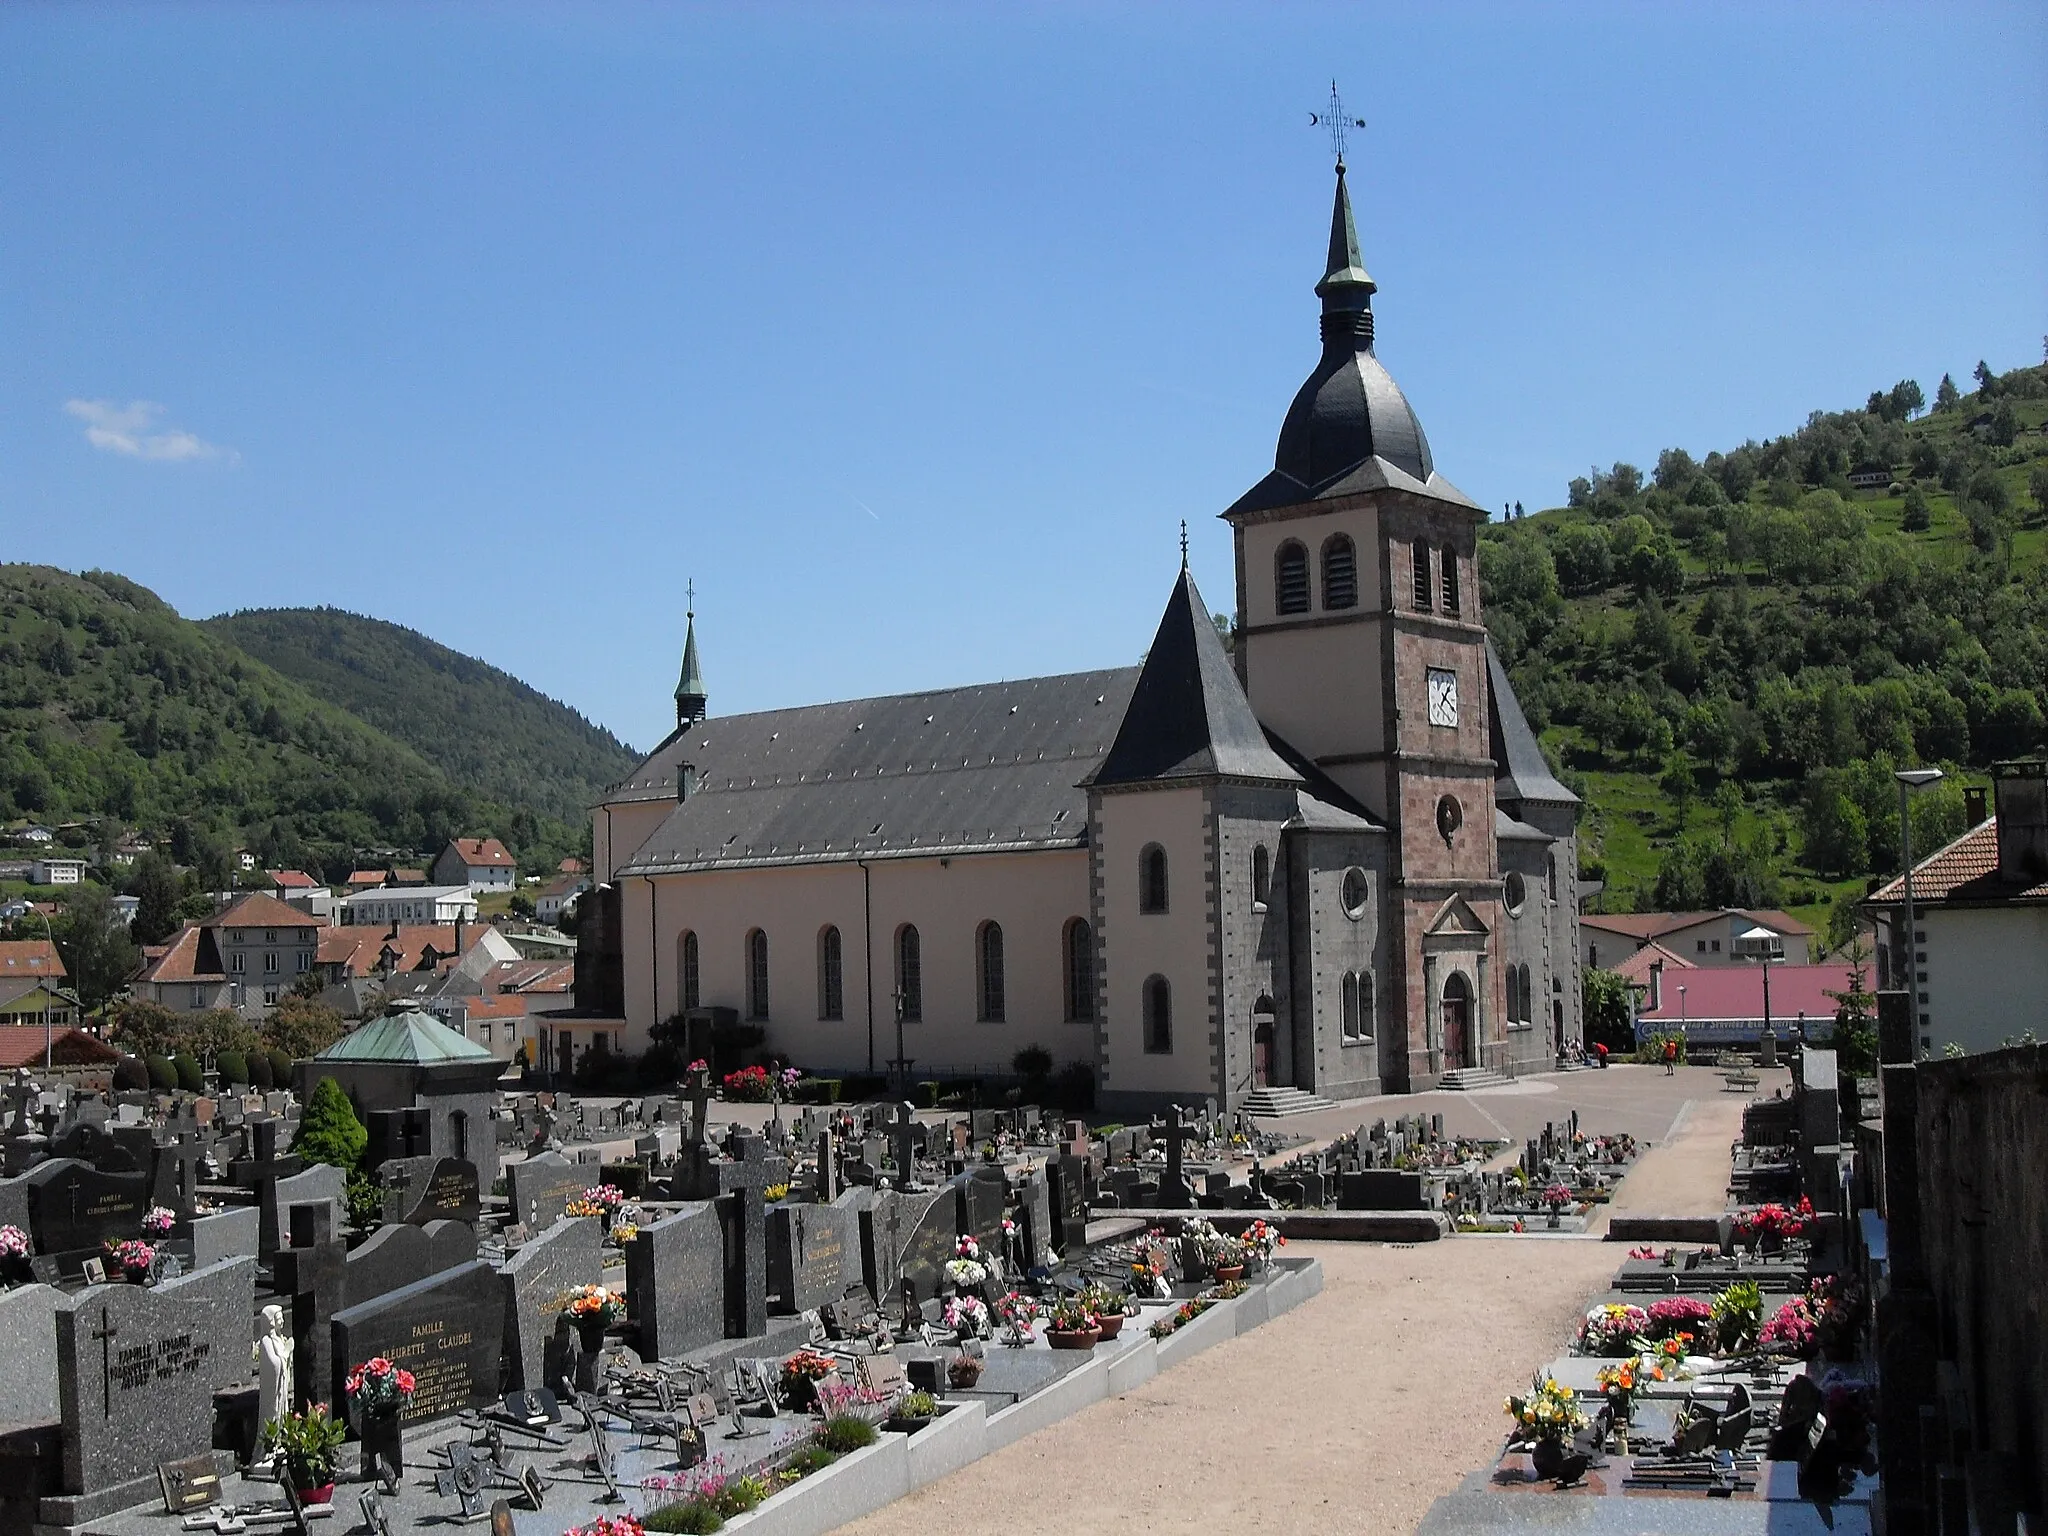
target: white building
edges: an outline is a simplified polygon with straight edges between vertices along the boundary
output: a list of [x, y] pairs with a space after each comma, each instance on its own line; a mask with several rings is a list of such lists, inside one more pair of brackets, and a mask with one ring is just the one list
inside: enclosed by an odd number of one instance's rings
[[517, 879], [516, 861], [497, 838], [453, 838], [432, 865], [431, 878], [443, 885], [465, 884], [472, 891], [512, 889]]
[[340, 902], [341, 922], [343, 926], [406, 924], [449, 924], [476, 920], [478, 909], [474, 893], [466, 886], [384, 887], [348, 896]]
[[41, 858], [34, 861], [31, 871], [31, 884], [44, 886], [75, 885], [81, 884], [86, 866], [85, 860], [66, 858]]

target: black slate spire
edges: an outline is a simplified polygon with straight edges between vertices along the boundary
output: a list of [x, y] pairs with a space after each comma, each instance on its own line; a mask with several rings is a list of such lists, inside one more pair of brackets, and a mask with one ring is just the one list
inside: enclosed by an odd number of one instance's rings
[[1302, 777], [1272, 750], [1240, 684], [1220, 637], [1189, 571], [1182, 569], [1108, 755], [1084, 783], [1099, 787], [1165, 780], [1223, 776], [1299, 784]]

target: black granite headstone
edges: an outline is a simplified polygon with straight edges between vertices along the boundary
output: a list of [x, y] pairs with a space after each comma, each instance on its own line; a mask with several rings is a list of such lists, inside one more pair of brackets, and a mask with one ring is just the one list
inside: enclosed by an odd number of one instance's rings
[[30, 1235], [38, 1253], [51, 1255], [96, 1250], [106, 1241], [137, 1237], [147, 1207], [148, 1177], [141, 1173], [104, 1173], [87, 1163], [72, 1159], [55, 1159], [38, 1165], [22, 1175], [17, 1185], [26, 1192]]
[[639, 1329], [639, 1352], [646, 1361], [673, 1358], [726, 1336], [728, 1268], [723, 1215], [712, 1202], [693, 1204], [657, 1222], [642, 1226], [626, 1247], [626, 1284], [629, 1315]]
[[455, 1220], [475, 1224], [480, 1212], [479, 1174], [475, 1164], [458, 1158], [416, 1158], [386, 1162], [382, 1171], [387, 1186], [386, 1219], [416, 1225], [442, 1220]]
[[415, 1392], [402, 1417], [407, 1424], [436, 1419], [493, 1400], [500, 1395], [505, 1300], [502, 1282], [489, 1265], [476, 1261], [425, 1279], [339, 1313], [334, 1319], [334, 1355], [338, 1372], [379, 1354], [414, 1374]]
[[785, 1313], [803, 1312], [841, 1295], [849, 1282], [858, 1278], [859, 1210], [847, 1204], [795, 1204], [772, 1207], [768, 1214], [768, 1245], [769, 1289], [778, 1299], [778, 1310]]

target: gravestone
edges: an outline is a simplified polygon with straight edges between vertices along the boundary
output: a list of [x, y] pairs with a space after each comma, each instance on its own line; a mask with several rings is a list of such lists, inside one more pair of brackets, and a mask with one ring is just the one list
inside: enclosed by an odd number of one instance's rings
[[1425, 1208], [1422, 1175], [1417, 1171], [1394, 1169], [1369, 1169], [1340, 1175], [1339, 1208], [1353, 1210], [1420, 1210]]
[[293, 1207], [290, 1213], [290, 1247], [280, 1249], [273, 1258], [274, 1287], [282, 1299], [287, 1297], [295, 1346], [293, 1402], [340, 1401], [333, 1393], [332, 1318], [345, 1306], [344, 1269], [347, 1247], [334, 1226], [331, 1208], [320, 1201]]
[[476, 1230], [465, 1222], [449, 1220], [417, 1226], [403, 1223], [383, 1226], [347, 1255], [343, 1269], [343, 1306], [355, 1307], [434, 1275], [475, 1261], [478, 1255]]
[[915, 1166], [916, 1126], [913, 1106], [907, 1102], [899, 1102], [893, 1107], [889, 1135], [896, 1171], [897, 1187], [904, 1190], [914, 1189], [916, 1185]]
[[[897, 1295], [902, 1277], [902, 1256], [907, 1240], [942, 1197], [932, 1192], [905, 1193], [889, 1191], [877, 1193], [868, 1207], [859, 1212], [862, 1280], [877, 1297]], [[953, 1225], [949, 1212], [941, 1223], [950, 1234]], [[945, 1257], [951, 1257], [950, 1237]]]
[[155, 1465], [204, 1453], [210, 1448], [218, 1357], [229, 1354], [246, 1366], [250, 1349], [252, 1315], [217, 1290], [113, 1285], [91, 1287], [56, 1315], [57, 1386], [62, 1424], [63, 1487], [70, 1495], [106, 1495], [113, 1501], [96, 1510], [90, 1502], [73, 1512], [88, 1518], [142, 1497], [156, 1487]]
[[315, 1164], [301, 1172], [264, 1181], [259, 1187], [259, 1257], [267, 1259], [274, 1254], [289, 1229], [287, 1213], [293, 1205], [324, 1202], [331, 1207], [333, 1227], [338, 1230], [344, 1225], [346, 1213], [346, 1175], [343, 1169], [325, 1164]]
[[467, 1160], [445, 1157], [401, 1159], [386, 1161], [381, 1171], [385, 1186], [385, 1221], [422, 1225], [430, 1221], [453, 1220], [475, 1224], [480, 1214], [479, 1174], [475, 1165]]
[[701, 1201], [639, 1229], [626, 1248], [626, 1285], [629, 1314], [639, 1329], [639, 1352], [644, 1360], [672, 1359], [726, 1336], [728, 1274], [723, 1219], [715, 1204]]
[[786, 1313], [804, 1312], [842, 1294], [847, 1284], [858, 1277], [859, 1210], [849, 1197], [841, 1203], [778, 1205], [768, 1212], [768, 1285], [780, 1299], [779, 1310]]
[[541, 1388], [548, 1385], [543, 1370], [545, 1346], [570, 1292], [579, 1286], [600, 1283], [602, 1276], [602, 1233], [597, 1219], [562, 1217], [520, 1248], [499, 1273], [505, 1292], [505, 1330], [504, 1353], [512, 1388]]
[[15, 1182], [26, 1194], [28, 1229], [36, 1252], [51, 1255], [96, 1252], [105, 1240], [120, 1240], [136, 1236], [147, 1207], [148, 1178], [140, 1173], [103, 1173], [89, 1164], [71, 1159], [54, 1159], [38, 1165]]
[[5, 1339], [7, 1368], [0, 1371], [0, 1424], [16, 1425], [52, 1422], [59, 1418], [58, 1379], [55, 1314], [67, 1298], [53, 1286], [26, 1284], [0, 1292], [0, 1339]]
[[586, 1169], [550, 1151], [510, 1165], [506, 1171], [513, 1219], [539, 1231], [548, 1227], [565, 1214], [566, 1204], [579, 1197], [589, 1182]]
[[1162, 1125], [1155, 1125], [1149, 1128], [1164, 1139], [1166, 1144], [1166, 1167], [1157, 1198], [1159, 1206], [1169, 1209], [1183, 1209], [1192, 1205], [1192, 1194], [1184, 1173], [1184, 1149], [1187, 1142], [1199, 1138], [1200, 1130], [1184, 1121], [1182, 1108], [1177, 1103], [1169, 1106], [1169, 1119]]
[[333, 1352], [340, 1370], [379, 1355], [414, 1373], [415, 1393], [401, 1416], [406, 1425], [424, 1422], [477, 1406], [500, 1395], [505, 1298], [502, 1282], [487, 1263], [475, 1262], [427, 1278], [337, 1314], [333, 1320]]
[[[254, 1319], [257, 1261], [252, 1255], [245, 1255], [158, 1282], [155, 1288], [160, 1296], [192, 1302], [216, 1302], [226, 1307], [230, 1314]], [[247, 1354], [229, 1348], [208, 1353], [215, 1389], [232, 1389], [250, 1382], [251, 1366]]]
[[920, 1301], [934, 1298], [944, 1281], [944, 1265], [954, 1257], [960, 1230], [960, 1187], [971, 1176], [962, 1176], [948, 1185], [907, 1230], [898, 1251], [898, 1283], [911, 1283]]
[[721, 1219], [727, 1223], [725, 1250], [728, 1337], [750, 1337], [766, 1332], [767, 1255], [766, 1226], [763, 1193], [769, 1185], [786, 1179], [786, 1163], [769, 1155], [762, 1138], [745, 1134], [737, 1139], [737, 1155], [732, 1163], [719, 1166], [720, 1185], [732, 1192], [730, 1201], [720, 1200]]
[[1053, 1241], [1064, 1254], [1077, 1254], [1085, 1245], [1085, 1231], [1088, 1217], [1086, 1186], [1087, 1161], [1084, 1156], [1063, 1155], [1047, 1159], [1046, 1171], [1055, 1227]]
[[190, 1226], [194, 1267], [202, 1267], [240, 1256], [257, 1257], [259, 1250], [261, 1214], [255, 1206], [228, 1208], [217, 1213], [195, 1218]]
[[1005, 1249], [1002, 1223], [1008, 1212], [1008, 1179], [1001, 1168], [977, 1167], [963, 1182], [960, 1199], [960, 1231], [974, 1237], [986, 1252], [1001, 1255]]

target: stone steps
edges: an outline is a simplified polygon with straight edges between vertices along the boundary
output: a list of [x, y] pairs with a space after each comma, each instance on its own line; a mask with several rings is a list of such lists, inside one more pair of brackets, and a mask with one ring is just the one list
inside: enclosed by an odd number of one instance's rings
[[1284, 1118], [1338, 1107], [1334, 1102], [1294, 1087], [1267, 1087], [1254, 1090], [1244, 1101], [1243, 1108], [1251, 1115], [1261, 1118]]
[[1481, 1088], [1505, 1086], [1509, 1080], [1493, 1069], [1468, 1067], [1448, 1071], [1440, 1077], [1436, 1086], [1440, 1089], [1451, 1091], [1468, 1091]]

